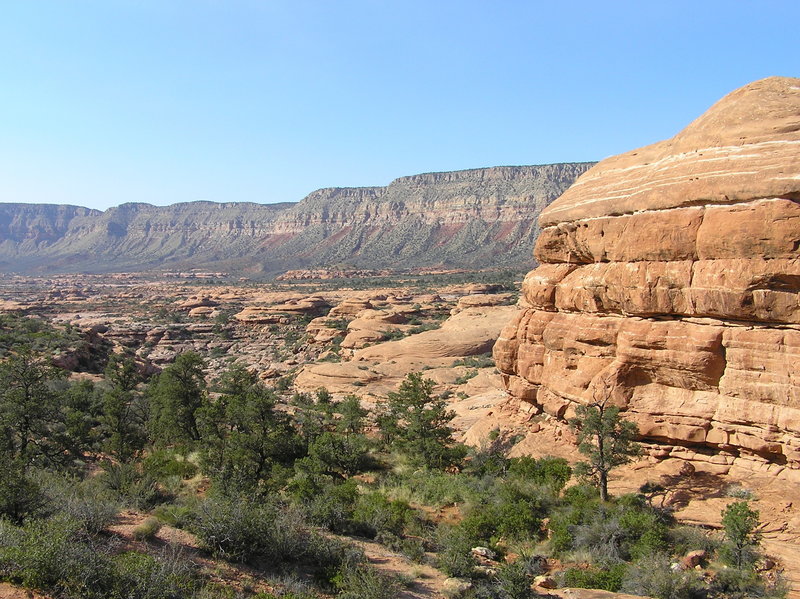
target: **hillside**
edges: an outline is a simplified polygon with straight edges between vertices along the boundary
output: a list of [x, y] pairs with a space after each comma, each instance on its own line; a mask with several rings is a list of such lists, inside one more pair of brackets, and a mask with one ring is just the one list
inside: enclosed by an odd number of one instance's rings
[[568, 163], [536, 166], [498, 167], [400, 177], [385, 187], [320, 189], [297, 203], [274, 204], [191, 202], [162, 207], [141, 203], [124, 204], [103, 212], [74, 206], [16, 204], [0, 204], [0, 272], [101, 272], [132, 270], [196, 268], [270, 274], [289, 269], [333, 266], [400, 269], [423, 266], [440, 266], [477, 268], [527, 266], [538, 230], [537, 219], [539, 212], [568, 188], [593, 163]]

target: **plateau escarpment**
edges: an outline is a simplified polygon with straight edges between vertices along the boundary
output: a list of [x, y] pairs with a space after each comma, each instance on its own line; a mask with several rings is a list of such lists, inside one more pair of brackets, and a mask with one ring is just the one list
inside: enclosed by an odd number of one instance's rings
[[593, 164], [587, 162], [536, 166], [501, 167], [419, 175], [397, 179], [386, 187], [318, 189], [298, 203], [273, 204], [192, 202], [159, 208], [148, 204], [125, 204], [103, 212], [70, 206], [0, 204], [0, 271], [34, 271], [93, 272], [198, 267], [222, 270], [273, 273], [293, 269], [333, 266], [370, 269], [433, 266], [480, 268], [491, 266], [521, 266], [527, 262], [538, 228], [536, 218], [541, 210]]
[[522, 310], [505, 329], [493, 352], [509, 391], [525, 407], [562, 423], [575, 404], [608, 401], [626, 410], [626, 417], [636, 422], [653, 456], [690, 458], [710, 471], [725, 473], [740, 466], [800, 478], [800, 79], [774, 77], [750, 84], [726, 96], [674, 138], [599, 162], [540, 215], [541, 234], [534, 253], [541, 265], [524, 279]]

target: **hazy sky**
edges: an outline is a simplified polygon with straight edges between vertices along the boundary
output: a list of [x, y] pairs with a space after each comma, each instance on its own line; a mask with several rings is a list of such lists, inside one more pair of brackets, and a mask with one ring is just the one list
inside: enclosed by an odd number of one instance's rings
[[132, 201], [166, 204], [192, 200], [276, 202], [297, 201], [319, 187], [385, 185], [396, 177], [424, 172], [506, 165], [595, 160], [672, 136], [726, 93], [753, 80], [772, 75], [800, 76], [799, 2], [758, 0], [514, 1], [304, 0], [0, 0], [0, 202], [66, 203], [101, 208]]

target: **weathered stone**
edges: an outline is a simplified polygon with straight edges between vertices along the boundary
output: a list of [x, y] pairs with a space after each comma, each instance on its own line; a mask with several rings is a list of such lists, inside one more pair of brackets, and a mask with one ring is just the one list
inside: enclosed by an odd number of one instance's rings
[[502, 332], [493, 353], [509, 394], [556, 418], [568, 418], [576, 404], [605, 400], [627, 411], [646, 441], [676, 450], [650, 453], [693, 461], [709, 472], [726, 473], [736, 462], [747, 468], [773, 467], [800, 473], [800, 122], [800, 79], [768, 78], [729, 94], [674, 138], [606, 160], [591, 169], [540, 215], [542, 230], [534, 253], [542, 265], [525, 277], [520, 310]]

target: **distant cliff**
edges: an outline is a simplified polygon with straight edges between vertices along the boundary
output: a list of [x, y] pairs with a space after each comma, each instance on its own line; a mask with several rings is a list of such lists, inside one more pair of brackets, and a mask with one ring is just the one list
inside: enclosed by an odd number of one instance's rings
[[480, 267], [529, 265], [540, 211], [569, 187], [575, 179], [594, 163], [568, 163], [536, 166], [502, 167], [416, 175], [397, 179], [385, 187], [319, 189], [297, 203], [270, 204], [193, 202], [161, 207], [141, 203], [125, 204], [102, 212], [74, 206], [16, 204], [0, 204], [0, 272], [93, 272], [200, 267], [234, 272], [275, 273], [288, 269], [339, 266], [359, 268], [406, 268], [419, 266]]

